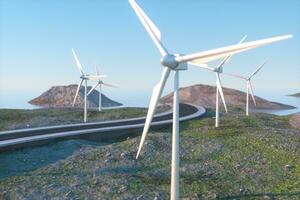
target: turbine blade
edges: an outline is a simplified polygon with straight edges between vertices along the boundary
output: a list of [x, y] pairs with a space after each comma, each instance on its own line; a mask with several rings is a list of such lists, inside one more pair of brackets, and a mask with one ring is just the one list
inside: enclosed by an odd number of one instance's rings
[[75, 60], [76, 62], [77, 68], [78, 68], [80, 73], [83, 75], [84, 74], [82, 66], [73, 48], [72, 47], [72, 52]]
[[151, 124], [158, 102], [160, 98], [165, 85], [167, 79], [170, 73], [171, 69], [166, 67], [163, 70], [162, 76], [160, 82], [155, 86], [153, 90], [151, 99], [144, 127], [141, 139], [136, 157], [137, 160], [138, 158], [142, 148], [147, 134]]
[[[226, 56], [217, 67], [218, 70], [220, 68], [223, 67], [223, 65], [227, 63], [232, 57], [233, 55], [232, 54], [227, 56]], [[247, 35], [245, 35], [239, 42], [238, 44], [241, 44], [247, 37]]]
[[103, 82], [102, 84], [106, 86], [114, 88], [119, 88], [116, 86], [111, 84], [105, 83]]
[[192, 62], [188, 62], [188, 64], [198, 67], [212, 71], [214, 71], [214, 68], [208, 67], [208, 65], [206, 64], [197, 64]]
[[105, 78], [108, 76], [106, 75], [89, 75], [85, 77], [89, 80], [102, 80], [100, 79]]
[[291, 35], [285, 35], [287, 36], [282, 36], [276, 37], [260, 40], [229, 46], [212, 50], [197, 53], [188, 55], [180, 56], [176, 57], [175, 60], [180, 63], [182, 62], [186, 62], [191, 61], [194, 63], [199, 64], [205, 63], [222, 58], [223, 58], [229, 55], [233, 55], [238, 53], [262, 46], [275, 42], [291, 38], [293, 36]]
[[168, 54], [168, 52], [166, 48], [164, 46], [161, 41], [161, 33], [160, 31], [147, 15], [144, 12], [140, 7], [135, 1], [136, 0], [129, 0], [129, 2], [140, 20], [148, 33], [155, 44], [160, 52], [161, 55], [164, 56]]
[[249, 77], [250, 78], [251, 78], [256, 74], [257, 74], [260, 69], [265, 65], [267, 61], [266, 61], [258, 67]]
[[81, 86], [83, 81], [83, 79], [81, 79], [80, 83], [78, 85], [74, 99], [72, 105], [74, 107], [76, 100], [77, 97]]
[[246, 34], [239, 42], [238, 44], [240, 44], [244, 42], [248, 36]]
[[95, 65], [95, 67], [96, 75], [99, 76], [100, 75], [99, 72], [97, 65]]
[[88, 97], [89, 95], [89, 94], [100, 84], [98, 83], [94, 85], [87, 94]]
[[250, 79], [248, 82], [248, 86], [250, 89], [250, 93], [252, 98], [255, 105], [256, 106], [257, 106], [254, 94], [252, 85]]
[[242, 79], [247, 80], [248, 78], [241, 75], [230, 73], [223, 73], [225, 72], [221, 73], [228, 76], [230, 76]]
[[217, 81], [216, 82], [217, 88], [221, 97], [226, 113], [227, 112], [227, 108], [224, 95], [223, 92], [223, 91], [219, 75], [220, 74], [216, 73]]

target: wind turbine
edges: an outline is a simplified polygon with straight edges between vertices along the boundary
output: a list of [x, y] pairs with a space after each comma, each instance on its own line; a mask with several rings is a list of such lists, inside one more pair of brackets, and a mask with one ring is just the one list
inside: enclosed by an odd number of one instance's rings
[[81, 79], [78, 85], [77, 89], [73, 102], [72, 106], [74, 106], [79, 92], [81, 86], [84, 81], [84, 85], [85, 83], [84, 88], [85, 86], [84, 94], [84, 122], [88, 121], [87, 120], [87, 81], [90, 80], [98, 80], [107, 76], [103, 75], [91, 75], [84, 73], [82, 66], [73, 48], [72, 47], [72, 52], [75, 60], [76, 62], [77, 67], [81, 75], [80, 78]]
[[224, 73], [224, 74], [235, 77], [242, 79], [246, 81], [247, 94], [246, 95], [246, 114], [248, 117], [249, 113], [249, 93], [250, 93], [255, 106], [257, 105], [256, 102], [253, 90], [253, 87], [251, 81], [252, 77], [257, 74], [266, 63], [268, 61], [266, 61], [260, 65], [250, 76], [246, 77], [241, 75], [228, 73]]
[[[100, 78], [97, 83], [91, 88], [87, 95], [88, 97], [89, 93], [90, 95], [92, 91], [96, 89], [97, 85], [99, 88], [99, 111], [102, 111], [102, 88], [103, 84], [105, 86], [112, 87], [116, 88], [116, 86], [103, 82]], [[97, 67], [98, 66], [95, 66], [96, 72], [97, 75], [100, 76], [99, 71]]]
[[[232, 55], [228, 55], [230, 56], [226, 56], [217, 66], [213, 68], [203, 64], [199, 64], [191, 62], [189, 62], [189, 64], [200, 67], [206, 69], [215, 73], [216, 77], [216, 112], [215, 123], [215, 127], [219, 127], [219, 96], [220, 96], [226, 112], [227, 112], [227, 108], [224, 96], [221, 82], [220, 78], [220, 74], [223, 73], [223, 66], [231, 59]], [[241, 44], [247, 37], [247, 35], [243, 37], [238, 44]]]
[[201, 64], [205, 63], [248, 50], [278, 41], [290, 38], [293, 36], [289, 35], [250, 42], [216, 49], [187, 55], [177, 54], [170, 54], [161, 41], [161, 33], [160, 31], [134, 0], [128, 0], [140, 20], [158, 49], [161, 55], [160, 63], [163, 65], [163, 70], [161, 78], [158, 84], [154, 87], [142, 135], [136, 158], [138, 158], [142, 148], [154, 115], [155, 111], [168, 77], [171, 71], [175, 71], [174, 78], [174, 86], [173, 109], [172, 146], [172, 158], [171, 181], [171, 200], [175, 200], [179, 199], [179, 90], [179, 70], [187, 70], [187, 62], [192, 61], [197, 64]]

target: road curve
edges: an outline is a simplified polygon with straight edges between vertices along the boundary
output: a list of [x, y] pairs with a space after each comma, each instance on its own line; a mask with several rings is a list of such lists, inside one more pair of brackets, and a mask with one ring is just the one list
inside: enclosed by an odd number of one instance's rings
[[[96, 141], [105, 141], [140, 134], [145, 122], [145, 117], [139, 117], [141, 118], [136, 118], [110, 121], [76, 124], [56, 126], [43, 127], [0, 132], [0, 151], [4, 151], [16, 149], [16, 148], [29, 147], [37, 145], [47, 144], [53, 142], [66, 139], [84, 139]], [[205, 108], [189, 104], [180, 104], [180, 121], [184, 121], [200, 117], [205, 113]], [[151, 129], [155, 129], [170, 125], [172, 122], [172, 109], [154, 116], [153, 121], [151, 125]]]

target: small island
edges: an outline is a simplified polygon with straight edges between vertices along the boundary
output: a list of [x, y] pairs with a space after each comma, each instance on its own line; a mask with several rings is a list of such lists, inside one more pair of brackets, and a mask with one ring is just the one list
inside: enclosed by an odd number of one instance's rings
[[[72, 107], [72, 104], [76, 93], [77, 87], [77, 85], [73, 84], [72, 85], [64, 86], [54, 86], [39, 96], [29, 101], [30, 104], [38, 106], [45, 108], [49, 108], [49, 107], [53, 108], [62, 107]], [[88, 96], [87, 101], [88, 107], [98, 107], [99, 103], [99, 93], [97, 90], [93, 90], [91, 94]], [[122, 104], [111, 99], [106, 96], [102, 93], [102, 99], [101, 104], [102, 102], [102, 107], [112, 107], [121, 106]], [[84, 87], [82, 86], [79, 91], [79, 94], [76, 100], [74, 107], [83, 107], [84, 105]], [[90, 85], [89, 87], [88, 85], [88, 92], [91, 88]]]
[[296, 94], [291, 94], [287, 96], [300, 97], [300, 93], [294, 93]]
[[[216, 87], [208, 85], [200, 84], [190, 86], [181, 88], [179, 94], [181, 103], [190, 103], [208, 108], [215, 108], [216, 98]], [[276, 102], [272, 102], [262, 98], [255, 96], [256, 101], [257, 105], [255, 106], [253, 102], [251, 97], [249, 97], [249, 107], [252, 109], [275, 110], [295, 109], [295, 107], [288, 105]], [[237, 106], [244, 107], [246, 103], [246, 93], [238, 90], [223, 87], [223, 90], [227, 106]], [[173, 99], [173, 93], [171, 93], [162, 98], [161, 103], [172, 103]]]

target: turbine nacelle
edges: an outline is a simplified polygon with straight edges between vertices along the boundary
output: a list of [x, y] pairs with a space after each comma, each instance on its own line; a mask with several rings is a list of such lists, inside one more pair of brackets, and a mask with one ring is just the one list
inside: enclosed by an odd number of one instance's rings
[[223, 73], [223, 67], [215, 67], [214, 69], [213, 67], [213, 72], [219, 73]]
[[177, 61], [176, 62], [176, 58], [182, 56], [181, 54], [176, 54], [172, 55], [168, 54], [161, 58], [160, 63], [164, 66], [169, 68], [173, 70], [187, 70], [187, 62], [183, 62], [181, 63]]
[[101, 81], [101, 79], [107, 77], [106, 75], [94, 75], [84, 74], [80, 76], [81, 79], [86, 80], [96, 80]]
[[81, 75], [80, 78], [84, 80], [88, 80], [89, 78], [89, 74], [83, 74], [85, 75]]
[[100, 80], [99, 79], [98, 84], [103, 84], [103, 82], [104, 81]]

